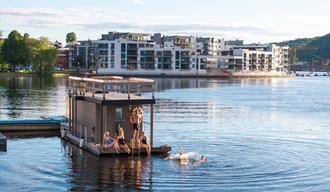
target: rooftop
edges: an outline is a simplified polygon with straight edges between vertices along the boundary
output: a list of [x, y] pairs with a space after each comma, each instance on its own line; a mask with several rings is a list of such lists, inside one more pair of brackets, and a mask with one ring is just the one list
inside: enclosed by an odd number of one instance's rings
[[[97, 103], [108, 104], [117, 104], [119, 103], [124, 104], [131, 103], [129, 104], [136, 103], [143, 104], [154, 103], [154, 80], [150, 79], [138, 78], [124, 78], [120, 76], [97, 76], [83, 77], [69, 76], [69, 87], [71, 92], [81, 97], [82, 100], [89, 100]], [[140, 95], [144, 92], [152, 92], [152, 98], [145, 98]]]

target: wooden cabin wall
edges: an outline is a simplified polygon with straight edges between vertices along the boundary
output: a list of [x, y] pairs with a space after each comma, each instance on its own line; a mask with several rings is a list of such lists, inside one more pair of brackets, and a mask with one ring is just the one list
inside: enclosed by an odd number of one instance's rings
[[[109, 131], [112, 137], [115, 137], [117, 126], [120, 123], [124, 129], [125, 139], [128, 143], [132, 139], [133, 135], [133, 128], [129, 120], [130, 114], [131, 116], [132, 110], [136, 107], [142, 107], [142, 105], [120, 106], [101, 106], [103, 105], [81, 100], [76, 101], [76, 105], [77, 103], [76, 112], [76, 117], [75, 121], [86, 126], [87, 128], [87, 137], [90, 139], [92, 132], [92, 127], [95, 126], [95, 139], [97, 143], [100, 143], [102, 137], [105, 131]], [[115, 112], [116, 108], [122, 108], [123, 115], [121, 119], [115, 119], [116, 114]], [[77, 125], [75, 132], [84, 136], [84, 129], [81, 129], [83, 133], [80, 133], [79, 125]], [[103, 118], [102, 115], [102, 109], [103, 111]]]
[[99, 142], [100, 142], [102, 137], [103, 137], [104, 131], [105, 130], [101, 130], [101, 124], [102, 116], [101, 118], [102, 110], [102, 105], [100, 104], [96, 104], [96, 113], [95, 111], [96, 117], [96, 121], [95, 123], [96, 127], [95, 125], [96, 129], [95, 131], [96, 137], [96, 141]]
[[[78, 100], [77, 103], [77, 122], [81, 124], [86, 126], [87, 130], [87, 137], [90, 138], [92, 133], [92, 128], [93, 126], [97, 127], [96, 122], [97, 121], [96, 116], [97, 107], [95, 103], [90, 102], [81, 100]], [[77, 133], [81, 134], [83, 137], [84, 133], [84, 129], [82, 129], [82, 133], [80, 133], [79, 124], [77, 127]], [[95, 132], [95, 133], [97, 137], [97, 132]]]
[[69, 103], [70, 98], [71, 97], [67, 96], [65, 98], [65, 112], [64, 116], [68, 118], [69, 116], [69, 112], [70, 108]]
[[109, 131], [109, 132], [111, 136], [111, 137], [115, 137], [116, 132], [116, 128], [114, 124], [113, 123], [115, 114], [114, 109], [114, 108], [110, 106], [106, 106], [105, 109], [106, 107], [105, 122], [105, 131]]

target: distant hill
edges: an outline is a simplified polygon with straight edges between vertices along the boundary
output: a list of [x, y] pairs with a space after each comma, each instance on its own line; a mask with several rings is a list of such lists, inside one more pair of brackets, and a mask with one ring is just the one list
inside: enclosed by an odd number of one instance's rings
[[293, 40], [286, 41], [274, 44], [281, 45], [288, 45], [292, 48], [296, 48], [296, 56], [299, 62], [300, 61], [305, 61], [309, 62], [313, 60], [321, 60], [330, 59], [330, 33], [323, 36], [311, 38], [301, 38]]

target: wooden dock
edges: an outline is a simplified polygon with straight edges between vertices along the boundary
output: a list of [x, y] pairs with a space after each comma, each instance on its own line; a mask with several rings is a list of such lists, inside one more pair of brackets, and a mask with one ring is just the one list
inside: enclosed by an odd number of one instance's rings
[[[83, 139], [81, 139], [71, 134], [69, 131], [65, 130], [61, 130], [61, 137], [66, 140], [88, 151], [97, 156], [146, 156], [147, 154], [146, 149], [142, 149], [134, 148], [130, 154], [127, 153], [123, 150], [118, 153], [115, 152], [112, 148], [108, 149], [96, 144], [94, 144]], [[156, 147], [152, 147], [151, 151], [151, 155], [167, 155], [170, 150], [171, 152], [171, 147], [166, 145], [162, 146]]]
[[33, 119], [29, 120], [1, 120], [0, 123], [0, 131], [3, 132], [19, 132], [38, 131], [59, 131], [60, 129], [60, 121], [56, 120], [42, 119]]

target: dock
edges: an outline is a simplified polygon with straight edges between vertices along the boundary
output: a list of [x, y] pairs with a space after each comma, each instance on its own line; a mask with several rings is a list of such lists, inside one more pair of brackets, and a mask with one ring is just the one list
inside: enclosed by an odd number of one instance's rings
[[[132, 150], [133, 151], [129, 154], [123, 151], [118, 152], [117, 154], [111, 147], [110, 149], [102, 147], [101, 145], [97, 143], [89, 142], [87, 140], [81, 139], [71, 134], [69, 131], [63, 130], [61, 137], [66, 140], [88, 151], [97, 156], [146, 156], [147, 154], [146, 150], [140, 148], [132, 149], [132, 147], [133, 146], [129, 146]], [[164, 146], [154, 147], [151, 150], [151, 155], [162, 155], [167, 154], [170, 150], [171, 152], [171, 147], [167, 145], [162, 145]]]
[[65, 121], [65, 118], [61, 116], [57, 116], [59, 117], [51, 117], [46, 119], [39, 118], [41, 119], [29, 119], [15, 120], [17, 119], [9, 120], [0, 120], [0, 132], [22, 132], [43, 131], [58, 131], [59, 133], [61, 122]]

